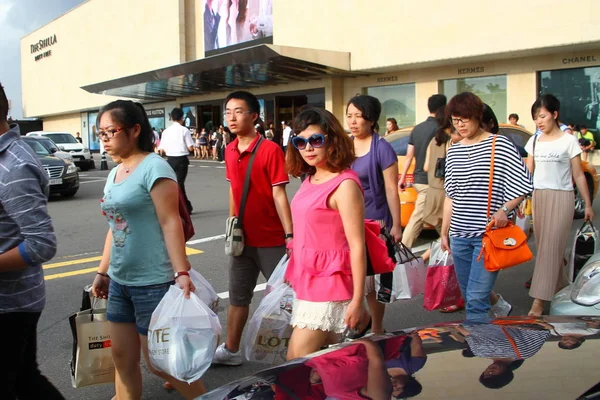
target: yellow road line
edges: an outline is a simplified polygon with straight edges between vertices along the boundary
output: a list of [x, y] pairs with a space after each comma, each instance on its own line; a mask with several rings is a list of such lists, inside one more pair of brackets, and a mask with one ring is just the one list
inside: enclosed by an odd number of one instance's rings
[[92, 257], [61, 262], [49, 264], [43, 266], [43, 269], [49, 269], [62, 267], [74, 265], [84, 264], [97, 261], [100, 261], [102, 257], [100, 256], [95, 256], [97, 257]]
[[68, 272], [49, 275], [45, 276], [45, 280], [52, 280], [54, 279], [67, 277], [85, 274], [90, 273], [97, 271], [97, 267], [93, 267], [88, 269], [78, 270]]
[[[101, 257], [92, 257], [88, 258], [56, 263], [46, 265], [42, 268], [47, 269], [57, 268], [66, 266], [84, 264], [92, 262], [101, 260]], [[61, 273], [49, 275], [45, 276], [45, 280], [50, 280], [60, 278], [85, 274], [97, 271], [97, 267], [92, 267], [94, 268], [83, 269]], [[199, 250], [188, 247], [186, 247], [186, 255], [195, 255], [205, 253], [201, 250]]]

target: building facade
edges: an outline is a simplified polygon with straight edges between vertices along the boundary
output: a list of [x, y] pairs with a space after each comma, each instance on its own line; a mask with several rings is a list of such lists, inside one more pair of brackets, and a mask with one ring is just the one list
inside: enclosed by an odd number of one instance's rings
[[471, 0], [458, 3], [436, 0], [432, 2], [380, 0], [363, 1], [281, 0], [90, 0], [21, 39], [23, 112], [26, 117], [43, 117], [45, 130], [81, 132], [84, 142], [94, 151], [100, 147], [94, 135], [97, 112], [101, 106], [117, 98], [134, 98], [144, 103], [153, 126], [158, 129], [169, 125], [169, 111], [176, 106], [183, 107], [189, 127], [208, 128], [222, 123], [222, 100], [231, 90], [246, 89], [260, 98], [262, 119], [275, 125], [291, 120], [302, 107], [308, 104], [327, 108], [343, 121], [346, 102], [358, 92], [377, 96], [383, 104], [382, 127], [387, 117], [396, 117], [400, 126], [414, 125], [427, 117], [427, 97], [438, 92], [451, 96], [466, 90], [476, 93], [493, 108], [501, 122], [506, 122], [510, 113], [520, 114], [520, 123], [533, 130], [530, 107], [540, 93], [553, 93], [562, 100], [562, 120], [600, 130], [600, 30], [593, 16], [600, 14], [600, 2], [595, 0], [545, 1], [506, 0], [501, 4]]

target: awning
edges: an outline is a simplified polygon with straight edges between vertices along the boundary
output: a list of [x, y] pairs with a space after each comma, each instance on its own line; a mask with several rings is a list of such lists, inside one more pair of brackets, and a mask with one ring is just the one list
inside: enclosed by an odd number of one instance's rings
[[252, 47], [212, 56], [202, 59], [156, 70], [81, 87], [91, 93], [139, 99], [145, 101], [169, 100], [174, 98], [218, 92], [252, 88], [269, 85], [274, 85], [332, 77], [352, 77], [366, 75], [350, 71], [350, 53], [262, 44]]

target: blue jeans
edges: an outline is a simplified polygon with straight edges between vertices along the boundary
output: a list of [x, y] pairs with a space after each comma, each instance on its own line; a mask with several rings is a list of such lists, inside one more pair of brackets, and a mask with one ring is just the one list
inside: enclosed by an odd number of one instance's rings
[[477, 262], [482, 246], [482, 236], [473, 238], [450, 237], [450, 245], [455, 265], [455, 269], [462, 295], [466, 303], [466, 312], [467, 320], [480, 320], [488, 318], [488, 312], [491, 306], [489, 298], [494, 286], [498, 272], [490, 272], [485, 269], [483, 259]]
[[109, 286], [109, 291], [107, 309], [107, 318], [109, 322], [124, 323], [134, 323], [139, 334], [147, 336], [149, 326], [152, 314], [164, 296], [168, 291], [170, 286], [175, 282], [169, 282], [161, 284], [145, 286], [129, 286], [121, 285], [111, 279]]

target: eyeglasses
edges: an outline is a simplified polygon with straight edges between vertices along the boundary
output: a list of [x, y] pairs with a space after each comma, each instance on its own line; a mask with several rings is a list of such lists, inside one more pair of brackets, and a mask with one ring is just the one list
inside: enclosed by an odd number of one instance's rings
[[291, 140], [294, 147], [299, 150], [305, 150], [308, 143], [314, 148], [318, 148], [322, 147], [325, 143], [325, 135], [321, 134], [313, 134], [307, 139], [300, 136], [294, 136]]
[[228, 110], [223, 113], [224, 118], [228, 118], [235, 114], [236, 117], [240, 117], [244, 115], [245, 114], [249, 114], [252, 112], [250, 111], [245, 110], [239, 108], [232, 110]]
[[466, 124], [469, 122], [470, 122], [470, 118], [451, 118], [451, 121], [453, 125]]
[[126, 128], [117, 128], [119, 129], [101, 130], [96, 133], [96, 135], [97, 137], [102, 139], [105, 138], [112, 139], [115, 135], [117, 133], [125, 129]]

